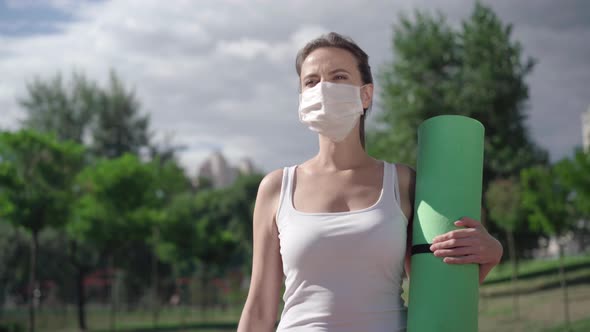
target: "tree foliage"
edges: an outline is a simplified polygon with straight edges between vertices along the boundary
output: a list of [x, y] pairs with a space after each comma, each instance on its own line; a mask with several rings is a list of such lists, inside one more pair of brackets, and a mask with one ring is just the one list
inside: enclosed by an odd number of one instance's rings
[[571, 192], [560, 180], [553, 168], [539, 166], [535, 166], [527, 169], [523, 169], [521, 173], [522, 199], [523, 206], [528, 212], [528, 220], [532, 229], [539, 230], [548, 235], [553, 235], [560, 236], [567, 230], [571, 229], [574, 219], [573, 209], [569, 201], [571, 197]]
[[412, 20], [403, 16], [395, 27], [393, 43], [394, 61], [384, 69], [379, 78], [383, 87], [381, 95], [384, 112], [378, 115], [378, 128], [369, 137], [369, 152], [375, 156], [413, 165], [416, 157], [417, 127], [425, 120], [433, 116], [445, 114], [457, 114], [472, 117], [482, 122], [486, 129], [485, 145], [484, 178], [486, 182], [497, 177], [517, 176], [520, 169], [547, 160], [546, 154], [531, 141], [524, 123], [528, 89], [525, 79], [535, 66], [532, 58], [523, 58], [521, 44], [512, 40], [512, 26], [503, 24], [490, 8], [477, 2], [471, 16], [464, 21], [460, 29], [453, 29], [440, 14], [436, 16], [417, 12]]
[[188, 192], [175, 197], [166, 210], [167, 216], [161, 225], [161, 237], [162, 241], [158, 249], [159, 253], [163, 259], [169, 262], [185, 262], [191, 260], [197, 260], [207, 264], [221, 265], [230, 263], [233, 259], [241, 263], [248, 260], [251, 252], [251, 222], [256, 191], [261, 180], [261, 175], [240, 176], [231, 187], [220, 189], [202, 189], [194, 194]]
[[150, 235], [152, 225], [159, 217], [157, 207], [159, 198], [154, 166], [150, 164], [143, 163], [136, 157], [132, 155], [126, 155], [112, 160], [106, 159], [99, 161], [95, 166], [91, 166], [83, 170], [76, 179], [80, 196], [76, 206], [76, 215], [68, 225], [68, 230], [71, 235], [81, 241], [91, 243], [102, 250], [113, 252], [134, 240], [141, 241]]
[[[18, 132], [0, 132], [0, 220], [7, 220], [13, 224], [30, 232], [31, 240], [29, 275], [29, 287], [36, 288], [37, 276], [38, 236], [41, 230], [49, 226], [60, 227], [67, 221], [70, 216], [72, 203], [74, 199], [72, 188], [72, 180], [83, 165], [84, 161], [83, 155], [84, 147], [72, 142], [58, 142], [55, 137], [28, 130], [22, 130]], [[28, 297], [29, 309], [29, 329], [35, 331], [35, 292], [30, 292]]]
[[99, 89], [95, 83], [90, 81], [83, 75], [74, 72], [69, 85], [65, 86], [61, 75], [57, 74], [52, 79], [44, 80], [37, 77], [31, 82], [27, 84], [27, 95], [19, 100], [20, 104], [24, 109], [26, 116], [23, 122], [23, 126], [44, 133], [53, 133], [61, 140], [69, 140], [79, 143], [83, 143], [84, 137], [87, 133], [94, 115], [98, 110], [99, 102], [97, 93]]
[[149, 116], [139, 114], [140, 105], [133, 92], [126, 89], [120, 79], [113, 72], [111, 74], [108, 88], [100, 91], [99, 95], [100, 109], [97, 115], [96, 121], [92, 131], [92, 149], [97, 155], [109, 158], [114, 158], [119, 157], [126, 153], [138, 155], [141, 148], [148, 146], [150, 141], [149, 124]]
[[0, 198], [3, 209], [0, 218], [10, 221], [33, 232], [37, 232], [46, 226], [63, 224], [68, 218], [73, 197], [72, 186], [73, 179], [83, 165], [84, 161], [83, 155], [84, 147], [71, 142], [58, 142], [54, 137], [27, 130], [16, 132], [0, 132]]
[[23, 123], [23, 127], [42, 132], [55, 134], [61, 140], [72, 140], [79, 143], [88, 143], [94, 155], [110, 158], [116, 158], [126, 153], [139, 154], [141, 149], [146, 148], [150, 145], [149, 116], [140, 114], [140, 105], [133, 91], [126, 88], [115, 72], [111, 72], [107, 87], [103, 88], [80, 73], [74, 73], [68, 85], [65, 84], [60, 73], [50, 79], [44, 80], [37, 78], [27, 85], [27, 94], [19, 100], [26, 113], [26, 117]]
[[572, 191], [572, 195], [570, 198], [575, 208], [576, 213], [578, 217], [590, 220], [590, 152], [585, 152], [582, 150], [577, 150], [572, 159], [563, 159], [555, 165], [555, 172], [565, 186], [566, 186]]
[[502, 229], [508, 232], [515, 232], [523, 221], [520, 217], [521, 207], [520, 209], [521, 202], [520, 183], [519, 183], [512, 179], [496, 179], [489, 186], [485, 196], [490, 216]]

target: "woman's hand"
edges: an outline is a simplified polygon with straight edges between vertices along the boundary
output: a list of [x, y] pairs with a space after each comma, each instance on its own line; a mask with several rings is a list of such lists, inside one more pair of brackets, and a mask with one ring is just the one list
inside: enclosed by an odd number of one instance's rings
[[436, 257], [444, 257], [443, 262], [451, 264], [460, 264], [475, 263], [480, 264], [479, 275], [479, 281], [481, 284], [491, 269], [500, 262], [503, 251], [502, 245], [495, 238], [490, 235], [482, 224], [478, 221], [468, 217], [464, 217], [454, 223], [457, 226], [462, 226], [466, 228], [451, 231], [435, 237], [430, 248]]

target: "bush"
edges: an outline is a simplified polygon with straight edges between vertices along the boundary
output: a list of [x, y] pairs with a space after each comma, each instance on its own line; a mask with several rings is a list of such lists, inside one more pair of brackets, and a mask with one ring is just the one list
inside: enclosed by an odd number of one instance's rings
[[13, 322], [8, 322], [4, 323], [0, 322], [0, 332], [23, 332], [25, 331], [25, 327], [21, 323]]

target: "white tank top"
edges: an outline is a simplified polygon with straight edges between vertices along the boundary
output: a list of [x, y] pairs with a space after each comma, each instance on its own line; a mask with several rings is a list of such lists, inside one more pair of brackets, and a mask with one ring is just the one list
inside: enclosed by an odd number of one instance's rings
[[344, 212], [308, 213], [295, 210], [293, 203], [293, 179], [296, 166], [284, 167], [282, 186], [276, 220], [278, 229], [285, 282], [284, 305], [277, 331], [318, 332], [379, 332], [406, 331], [407, 310], [401, 297], [406, 243], [407, 219], [401, 210], [395, 165], [385, 162], [382, 189], [379, 199], [371, 206], [363, 209]]

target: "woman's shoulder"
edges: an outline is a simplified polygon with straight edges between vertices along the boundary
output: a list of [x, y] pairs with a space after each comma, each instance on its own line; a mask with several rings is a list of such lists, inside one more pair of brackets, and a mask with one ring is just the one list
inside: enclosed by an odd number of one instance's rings
[[408, 177], [415, 176], [415, 172], [414, 168], [409, 165], [401, 163], [391, 163], [395, 165], [397, 170], [401, 177], [403, 175]]
[[376, 159], [379, 161], [393, 165], [396, 169], [399, 176], [410, 177], [415, 176], [415, 172], [414, 168], [409, 165], [403, 163], [391, 162], [384, 160]]
[[283, 182], [284, 172], [296, 166], [300, 168], [301, 166], [305, 166], [311, 159], [303, 162], [290, 165], [286, 165], [283, 167], [279, 168], [267, 173], [263, 178], [260, 184], [260, 187], [268, 190], [276, 192], [280, 191]]
[[280, 168], [272, 171], [266, 174], [261, 181], [259, 187], [259, 194], [265, 195], [271, 195], [280, 192], [281, 187], [282, 183], [284, 168]]
[[416, 178], [416, 172], [414, 168], [409, 165], [402, 163], [390, 163], [395, 166], [397, 174], [399, 186], [401, 191], [409, 193], [409, 195], [412, 195], [414, 190]]

